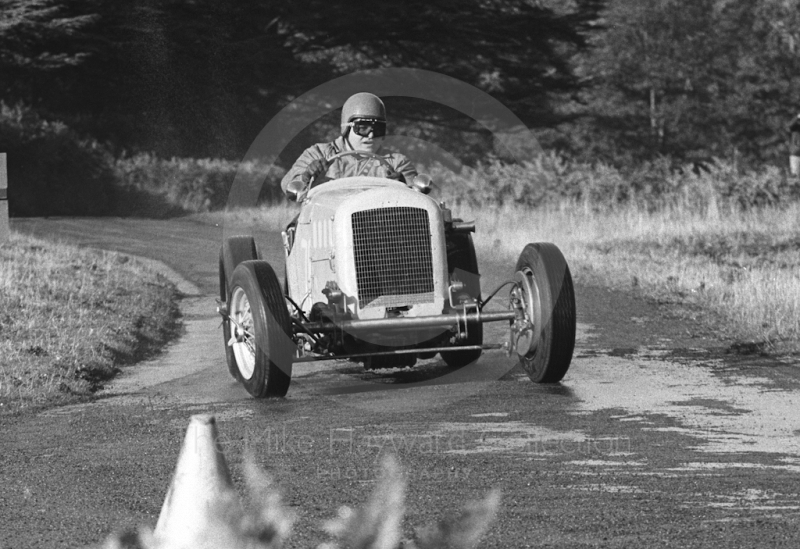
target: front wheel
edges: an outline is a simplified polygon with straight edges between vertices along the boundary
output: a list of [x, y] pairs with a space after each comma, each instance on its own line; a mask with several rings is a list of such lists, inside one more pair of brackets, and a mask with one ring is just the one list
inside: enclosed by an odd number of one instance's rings
[[511, 306], [518, 311], [517, 319], [512, 323], [511, 330], [512, 346], [516, 351], [522, 367], [534, 382], [545, 383], [559, 382], [568, 370], [574, 349], [576, 329], [576, 320], [574, 290], [571, 275], [565, 259], [560, 250], [552, 243], [535, 243], [526, 245], [516, 265], [515, 286], [511, 293]]
[[234, 271], [230, 287], [230, 298], [228, 304], [228, 312], [232, 335], [228, 343], [241, 381], [250, 394], [258, 398], [284, 396], [288, 390], [291, 378], [294, 349], [290, 320], [280, 283], [271, 266], [265, 261], [243, 261]]
[[[238, 265], [244, 261], [258, 259], [258, 253], [254, 239], [250, 236], [234, 236], [226, 240], [220, 250], [219, 265], [219, 278], [220, 300], [226, 304], [230, 302], [229, 285], [233, 272]], [[224, 341], [226, 342], [226, 360], [230, 374], [237, 382], [241, 380], [232, 347], [227, 345], [233, 335], [231, 321], [225, 319], [222, 324]]]

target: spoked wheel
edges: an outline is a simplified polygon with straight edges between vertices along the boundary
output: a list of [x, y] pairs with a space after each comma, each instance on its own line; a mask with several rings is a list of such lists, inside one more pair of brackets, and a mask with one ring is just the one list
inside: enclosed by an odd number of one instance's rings
[[229, 309], [230, 323], [232, 327], [232, 339], [228, 344], [234, 359], [234, 363], [237, 367], [237, 376], [245, 380], [251, 379], [255, 370], [255, 357], [256, 353], [255, 332], [251, 307], [245, 291], [241, 287], [237, 287], [231, 295]]
[[561, 380], [569, 368], [575, 344], [576, 322], [574, 290], [570, 272], [567, 263], [559, 249], [551, 243], [534, 243], [525, 247], [516, 265], [515, 284], [510, 296], [511, 307], [517, 310], [517, 319], [511, 324], [511, 345], [518, 355], [521, 365], [532, 380], [541, 383], [555, 383]]
[[[220, 301], [230, 303], [229, 283], [236, 266], [245, 261], [259, 259], [254, 239], [250, 236], [235, 236], [226, 240], [220, 250], [219, 267], [219, 277]], [[239, 371], [232, 348], [227, 345], [232, 336], [232, 325], [228, 319], [224, 319], [222, 323], [227, 365], [231, 376], [241, 382]]]
[[231, 330], [231, 339], [227, 342], [237, 371], [237, 376], [252, 396], [259, 398], [285, 395], [290, 384], [294, 351], [290, 320], [279, 281], [270, 265], [264, 261], [244, 261], [233, 272], [228, 305], [228, 320]]

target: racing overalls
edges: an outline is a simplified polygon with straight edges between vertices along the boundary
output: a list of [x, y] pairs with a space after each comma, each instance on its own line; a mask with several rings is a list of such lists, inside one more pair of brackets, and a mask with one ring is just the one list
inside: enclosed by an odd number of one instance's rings
[[[331, 163], [324, 175], [328, 179], [334, 179], [359, 175], [365, 176], [386, 177], [403, 180], [409, 183], [417, 174], [416, 169], [407, 157], [399, 153], [391, 152], [385, 152], [381, 149], [376, 153], [385, 158], [388, 164], [392, 166], [393, 174], [383, 162], [356, 155], [342, 157]], [[332, 142], [315, 144], [304, 151], [281, 181], [281, 187], [285, 194], [290, 181], [297, 180], [302, 182], [307, 189], [313, 178], [318, 175], [317, 168], [323, 163], [327, 164], [331, 157], [341, 152], [353, 150], [344, 137], [340, 136]]]

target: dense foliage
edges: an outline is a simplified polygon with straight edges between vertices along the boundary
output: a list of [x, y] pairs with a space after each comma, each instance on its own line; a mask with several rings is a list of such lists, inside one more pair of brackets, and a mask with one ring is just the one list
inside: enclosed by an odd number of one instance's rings
[[580, 95], [580, 103], [568, 107], [582, 116], [580, 123], [566, 127], [570, 132], [569, 146], [579, 146], [582, 152], [621, 162], [664, 155], [702, 163], [716, 156], [744, 163], [786, 162], [788, 133], [787, 126], [800, 108], [800, 2], [794, 0], [609, 0], [601, 22], [604, 29], [591, 37], [592, 46], [580, 58], [575, 65], [585, 84]]
[[480, 164], [475, 168], [466, 168], [459, 174], [440, 169], [432, 170], [443, 198], [452, 203], [476, 207], [496, 205], [512, 205], [530, 207], [557, 207], [577, 204], [595, 211], [612, 210], [619, 207], [635, 206], [644, 211], [677, 209], [704, 215], [722, 210], [743, 211], [766, 206], [779, 207], [800, 200], [800, 185], [783, 170], [770, 165], [744, 170], [726, 161], [714, 159], [700, 168], [688, 163], [677, 167], [664, 160], [640, 164], [634, 168], [621, 170], [609, 164], [569, 161], [553, 153], [541, 155], [532, 162], [512, 164], [496, 161]]
[[114, 184], [116, 180], [110, 155], [95, 141], [82, 138], [63, 124], [44, 120], [32, 110], [21, 106], [9, 107], [0, 102], [0, 151], [7, 152], [9, 187], [8, 194], [10, 215], [15, 216], [56, 215], [92, 215], [109, 213], [113, 204]]
[[[388, 0], [384, 2], [308, 0], [284, 2], [189, 0], [103, 2], [99, 0], [0, 0], [0, 100], [28, 112], [36, 121], [20, 125], [19, 116], [6, 113], [0, 118], [6, 149], [28, 166], [37, 158], [36, 174], [38, 186], [82, 185], [89, 190], [107, 179], [109, 165], [138, 180], [127, 183], [127, 189], [152, 187], [165, 168], [186, 177], [194, 160], [157, 160], [173, 158], [241, 159], [258, 132], [285, 104], [314, 87], [357, 70], [396, 67], [424, 68], [457, 78], [492, 95], [532, 128], [544, 147], [576, 164], [575, 172], [618, 170], [639, 193], [663, 190], [664, 174], [711, 169], [719, 163], [758, 174], [773, 165], [782, 178], [787, 155], [788, 124], [800, 108], [800, 0]], [[425, 101], [388, 96], [393, 132], [435, 143], [472, 166], [498, 156], [491, 138], [467, 116]], [[210, 162], [209, 188], [192, 193], [191, 208], [216, 207], [229, 170]], [[331, 115], [293, 141], [280, 160], [285, 165], [312, 141], [326, 137], [337, 124], [334, 104]], [[65, 203], [95, 204], [80, 197], [83, 190], [64, 194]], [[139, 158], [139, 164], [109, 162], [105, 155], [124, 159]], [[200, 183], [172, 183], [166, 178], [160, 184], [187, 188]], [[106, 188], [94, 194], [102, 207], [109, 192]], [[32, 212], [24, 201], [18, 201], [18, 214]], [[489, 185], [501, 194], [486, 199], [507, 200], [506, 192]], [[142, 183], [145, 166], [155, 180]], [[88, 180], [76, 170], [79, 165], [90, 172]], [[652, 181], [640, 190], [638, 180]], [[49, 206], [41, 212], [59, 212]]]
[[[164, 2], [77, 0], [0, 0], [0, 39], [19, 26], [33, 27], [25, 42], [38, 51], [64, 52], [74, 63], [54, 67], [0, 66], [1, 97], [8, 102], [34, 103], [43, 111], [122, 150], [153, 151], [162, 156], [210, 156], [239, 158], [260, 129], [287, 101], [334, 77], [360, 69], [403, 66], [435, 70], [466, 81], [496, 95], [531, 122], [550, 115], [549, 98], [556, 91], [576, 89], [568, 57], [585, 44], [586, 23], [596, 17], [597, 0], [580, 0], [573, 11], [564, 15], [530, 1], [439, 0], [432, 2], [388, 2], [298, 0], [294, 2], [171, 0]], [[66, 43], [46, 27], [56, 21], [71, 21], [73, 40]], [[17, 42], [1, 40], [0, 47], [17, 57]], [[447, 123], [447, 114], [432, 110], [431, 115]], [[43, 6], [49, 6], [50, 21], [42, 21]]]
[[[161, 159], [151, 154], [141, 153], [132, 157], [121, 158], [115, 162], [116, 173], [124, 192], [138, 194], [140, 207], [152, 210], [155, 203], [171, 207], [171, 212], [201, 212], [224, 209], [237, 173], [255, 174], [264, 181], [259, 199], [264, 202], [277, 202], [284, 199], [280, 186], [280, 178], [284, 174], [283, 170], [252, 162], [237, 162], [218, 159], [204, 159], [182, 158]], [[142, 203], [142, 197], [149, 197], [148, 202]], [[147, 213], [142, 210], [131, 213]], [[170, 213], [169, 209], [163, 213]]]

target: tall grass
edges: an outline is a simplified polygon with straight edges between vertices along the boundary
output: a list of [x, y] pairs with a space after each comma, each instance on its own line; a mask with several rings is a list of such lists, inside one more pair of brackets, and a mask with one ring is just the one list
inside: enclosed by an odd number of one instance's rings
[[506, 206], [484, 209], [463, 208], [461, 214], [478, 219], [479, 231], [476, 235], [476, 244], [484, 254], [502, 252], [511, 260], [528, 242], [551, 241], [559, 246], [578, 275], [586, 280], [624, 288], [638, 287], [651, 296], [696, 304], [712, 311], [726, 320], [733, 337], [754, 343], [771, 352], [800, 352], [800, 205], [796, 203], [780, 207], [771, 206], [744, 210], [729, 207], [701, 210], [671, 207], [650, 212], [635, 204], [600, 212], [584, 203], [534, 209]]
[[137, 360], [156, 350], [175, 332], [177, 313], [174, 286], [124, 255], [78, 248], [12, 233], [11, 241], [0, 245], [0, 411], [18, 410], [22, 407], [62, 402], [89, 395], [115, 374], [120, 365]]
[[[677, 209], [694, 212], [711, 213], [718, 208], [732, 207], [744, 209], [777, 205], [800, 199], [800, 186], [783, 170], [773, 166], [765, 166], [756, 170], [742, 171], [728, 162], [717, 160], [702, 166], [675, 166], [666, 158], [623, 170], [601, 163], [592, 164], [570, 161], [554, 153], [546, 153], [528, 162], [511, 164], [495, 160], [480, 163], [475, 167], [463, 167], [457, 174], [437, 163], [421, 168], [433, 176], [442, 198], [454, 204], [477, 207], [511, 205], [529, 207], [556, 206], [564, 202], [585, 204], [593, 208], [603, 209], [634, 205], [643, 210]], [[162, 158], [145, 153], [118, 159], [115, 166], [116, 176], [123, 188], [153, 195], [185, 212], [204, 212], [225, 209], [232, 184], [237, 173], [260, 176], [262, 183], [259, 204], [275, 205], [285, 201], [279, 184], [284, 172], [282, 168], [252, 162], [242, 163], [218, 159]]]
[[775, 166], [764, 166], [758, 170], [741, 171], [731, 164], [719, 160], [703, 166], [674, 167], [664, 159], [623, 172], [609, 166], [572, 163], [550, 153], [530, 163], [513, 165], [491, 162], [459, 174], [443, 171], [437, 172], [442, 197], [457, 208], [461, 217], [478, 219], [479, 231], [475, 241], [485, 254], [502, 252], [512, 259], [528, 241], [552, 241], [559, 245], [575, 268], [597, 280], [620, 287], [635, 286], [656, 297], [694, 303], [724, 318], [733, 337], [756, 343], [758, 348], [774, 352], [800, 352], [800, 182]]
[[601, 163], [591, 164], [569, 161], [554, 153], [541, 155], [530, 162], [511, 164], [491, 160], [473, 168], [465, 167], [457, 174], [438, 165], [428, 167], [441, 191], [442, 197], [455, 204], [477, 207], [508, 205], [531, 207], [556, 207], [563, 203], [582, 204], [587, 208], [602, 209], [635, 206], [638, 211], [673, 210], [714, 215], [714, 209], [744, 209], [778, 205], [800, 200], [800, 185], [783, 170], [774, 166], [764, 166], [756, 170], [742, 171], [731, 163], [719, 160], [701, 166], [687, 165], [674, 167], [667, 158], [623, 170]]

